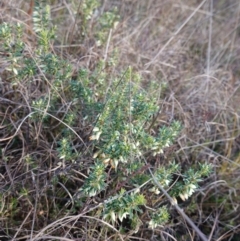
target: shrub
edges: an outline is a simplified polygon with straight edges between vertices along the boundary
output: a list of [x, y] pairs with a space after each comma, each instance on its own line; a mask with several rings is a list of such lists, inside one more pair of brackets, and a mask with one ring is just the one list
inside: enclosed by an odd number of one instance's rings
[[[51, 44], [55, 37], [55, 27], [51, 26], [49, 6], [45, 5], [41, 1], [35, 7], [33, 18], [34, 30], [37, 40], [37, 48], [30, 49], [23, 37], [24, 29], [20, 24], [13, 25], [6, 23], [1, 24], [0, 29], [1, 51], [6, 56], [5, 60], [8, 66], [5, 70], [6, 80], [14, 91], [10, 98], [16, 101], [27, 108], [21, 113], [16, 110], [14, 132], [10, 131], [6, 140], [10, 140], [11, 145], [5, 143], [2, 147], [2, 165], [14, 165], [17, 159], [21, 156], [21, 166], [17, 171], [19, 176], [23, 176], [25, 180], [17, 184], [12, 183], [8, 190], [4, 190], [3, 195], [6, 202], [1, 207], [1, 217], [6, 216], [8, 226], [16, 228], [21, 220], [14, 221], [19, 213], [24, 214], [35, 201], [35, 215], [42, 220], [44, 213], [51, 220], [58, 219], [67, 214], [75, 213], [77, 209], [88, 209], [88, 205], [97, 203], [95, 211], [89, 211], [90, 215], [109, 223], [123, 232], [128, 232], [123, 222], [129, 220], [129, 231], [137, 232], [141, 225], [147, 221], [149, 227], [153, 229], [161, 225], [167, 224], [171, 218], [171, 208], [163, 203], [167, 202], [149, 172], [150, 168], [155, 178], [161, 186], [168, 190], [175, 202], [179, 196], [184, 200], [188, 199], [194, 192], [202, 178], [210, 174], [210, 166], [202, 163], [198, 168], [191, 167], [182, 173], [181, 164], [171, 160], [161, 165], [152, 165], [150, 161], [164, 154], [164, 149], [170, 147], [174, 142], [182, 129], [180, 121], [174, 121], [165, 126], [159, 125], [156, 118], [160, 111], [158, 100], [141, 87], [141, 76], [133, 71], [132, 67], [127, 67], [119, 74], [110, 75], [103, 67], [107, 63], [101, 59], [94, 70], [82, 69], [73, 77], [73, 66], [66, 60], [62, 59], [51, 51]], [[115, 9], [99, 16], [99, 23], [95, 31], [98, 46], [102, 46], [106, 41], [107, 33], [119, 19]], [[83, 26], [86, 31], [88, 22], [93, 16], [93, 12], [97, 7], [96, 2], [84, 1]], [[16, 198], [28, 200], [29, 205], [20, 204], [22, 211], [16, 204]], [[25, 141], [29, 147], [20, 154], [17, 150]], [[11, 129], [12, 122], [5, 120], [5, 125]], [[43, 228], [40, 221], [34, 230], [39, 230]], [[108, 63], [110, 67], [117, 63], [112, 62], [116, 54]], [[8, 110], [6, 106], [1, 106], [3, 112]], [[17, 152], [16, 159], [10, 152]], [[13, 212], [10, 216], [5, 213], [9, 211]], [[20, 92], [26, 101], [24, 104]], [[70, 197], [72, 205], [67, 202]], [[28, 219], [35, 217], [29, 214]], [[32, 182], [26, 181], [32, 178]], [[26, 222], [23, 226], [28, 227]], [[41, 176], [46, 177], [44, 181]]]

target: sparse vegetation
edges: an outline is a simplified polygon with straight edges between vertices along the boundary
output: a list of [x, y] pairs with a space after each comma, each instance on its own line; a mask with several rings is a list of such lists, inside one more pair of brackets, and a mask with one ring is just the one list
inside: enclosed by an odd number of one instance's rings
[[71, 1], [1, 1], [0, 6], [0, 153], [0, 240], [204, 240], [238, 240], [239, 230], [239, 119], [238, 96], [240, 81], [238, 66], [239, 17], [240, 5], [234, 1], [204, 1], [198, 4], [190, 1], [99, 1], [95, 0]]

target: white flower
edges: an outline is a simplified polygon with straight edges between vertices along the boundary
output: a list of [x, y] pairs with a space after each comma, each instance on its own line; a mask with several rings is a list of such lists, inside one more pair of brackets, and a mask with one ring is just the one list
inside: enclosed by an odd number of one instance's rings
[[180, 198], [184, 201], [188, 199], [188, 197], [189, 197], [187, 193], [182, 193], [184, 194], [179, 194]]
[[93, 132], [98, 132], [99, 130], [99, 128], [98, 127], [94, 127], [93, 130]]
[[150, 190], [149, 188], [149, 191], [154, 193], [158, 195], [160, 192], [158, 188], [154, 187], [153, 186]]
[[89, 137], [90, 140], [98, 140], [99, 139], [102, 132], [103, 131], [100, 131], [96, 133], [96, 134]]
[[149, 228], [153, 229], [157, 227], [159, 225], [157, 224], [152, 220], [149, 222]]

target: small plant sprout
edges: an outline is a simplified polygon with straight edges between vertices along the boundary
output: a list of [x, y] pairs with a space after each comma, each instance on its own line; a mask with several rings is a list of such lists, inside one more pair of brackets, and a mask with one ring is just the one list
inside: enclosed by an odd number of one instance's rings
[[166, 206], [163, 206], [161, 207], [151, 215], [151, 220], [149, 222], [149, 228], [154, 229], [158, 227], [158, 226], [162, 226], [166, 224], [169, 220], [170, 216], [168, 210]]
[[139, 212], [140, 214], [142, 211], [140, 208], [140, 206], [145, 204], [146, 203], [146, 199], [145, 198], [142, 194], [136, 193], [129, 193], [131, 194], [126, 193], [124, 189], [122, 189], [119, 195], [119, 197], [107, 203], [104, 208], [103, 217], [104, 219], [110, 221], [108, 222], [115, 223], [118, 219], [122, 222], [125, 218], [129, 217], [131, 220], [137, 217]]
[[97, 162], [96, 162], [92, 168], [92, 171], [89, 176], [85, 181], [85, 183], [82, 189], [83, 189], [84, 193], [90, 197], [97, 195], [99, 192], [103, 191], [107, 187], [106, 180], [107, 174], [106, 176], [105, 168], [105, 164], [99, 161]]

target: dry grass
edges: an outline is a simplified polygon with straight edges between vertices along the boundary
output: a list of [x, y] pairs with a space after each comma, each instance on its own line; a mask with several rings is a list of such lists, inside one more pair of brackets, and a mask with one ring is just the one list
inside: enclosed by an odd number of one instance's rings
[[[201, 230], [211, 240], [222, 241], [239, 240], [240, 230], [239, 204], [240, 184], [240, 141], [239, 105], [240, 81], [240, 3], [234, 0], [224, 1], [157, 0], [109, 1], [105, 0], [100, 11], [116, 6], [119, 8], [121, 19], [116, 29], [109, 32], [108, 45], [102, 49], [97, 46], [91, 34], [81, 42], [81, 23], [74, 13], [78, 8], [77, 1], [51, 1], [53, 23], [57, 25], [58, 38], [52, 49], [60, 56], [68, 59], [75, 67], [75, 71], [83, 67], [93, 69], [99, 59], [108, 57], [117, 47], [119, 55], [119, 65], [112, 72], [117, 71], [122, 67], [130, 65], [145, 78], [144, 88], [154, 81], [160, 84], [166, 82], [168, 87], [164, 94], [160, 121], [168, 123], [174, 119], [180, 119], [184, 126], [182, 136], [178, 139], [177, 148], [178, 161], [187, 166], [205, 160], [214, 165], [214, 173], [188, 203], [181, 206]], [[56, 138], [49, 129], [41, 133], [41, 123], [37, 126], [31, 125], [27, 118], [31, 110], [28, 100], [37, 97], [41, 94], [38, 86], [32, 85], [33, 93], [23, 85], [18, 91], [18, 99], [12, 99], [12, 90], [3, 70], [7, 64], [1, 54], [0, 65], [0, 146], [3, 151], [0, 163], [0, 191], [2, 192], [0, 210], [0, 240], [151, 240], [161, 240], [199, 240], [195, 232], [188, 227], [183, 220], [175, 219], [164, 229], [157, 229], [153, 232], [145, 228], [140, 229], [138, 233], [126, 237], [109, 224], [90, 215], [96, 206], [91, 209], [88, 205], [77, 208], [74, 215], [62, 207], [54, 197], [57, 192], [63, 192], [62, 199], [71, 196], [70, 192], [83, 183], [83, 174], [74, 169], [71, 165], [62, 170], [53, 160], [57, 158], [54, 148], [57, 144]], [[0, 22], [22, 22], [26, 27], [25, 37], [28, 41], [29, 53], [35, 46], [35, 37], [31, 30], [28, 1], [4, 1], [0, 3]], [[90, 128], [82, 123], [75, 127], [76, 132], [84, 135], [83, 141], [87, 145]], [[52, 185], [56, 174], [60, 180], [58, 187], [49, 194], [44, 191]], [[87, 158], [83, 168], [83, 173], [87, 174], [86, 165], [90, 162]], [[63, 103], [62, 112], [68, 108], [67, 103]], [[35, 160], [27, 159], [30, 151]], [[4, 159], [4, 155], [13, 157], [8, 161]], [[58, 121], [51, 123], [57, 129]], [[44, 141], [52, 139], [52, 143]], [[108, 233], [114, 233], [109, 238]], [[66, 174], [61, 175], [64, 170]]]

